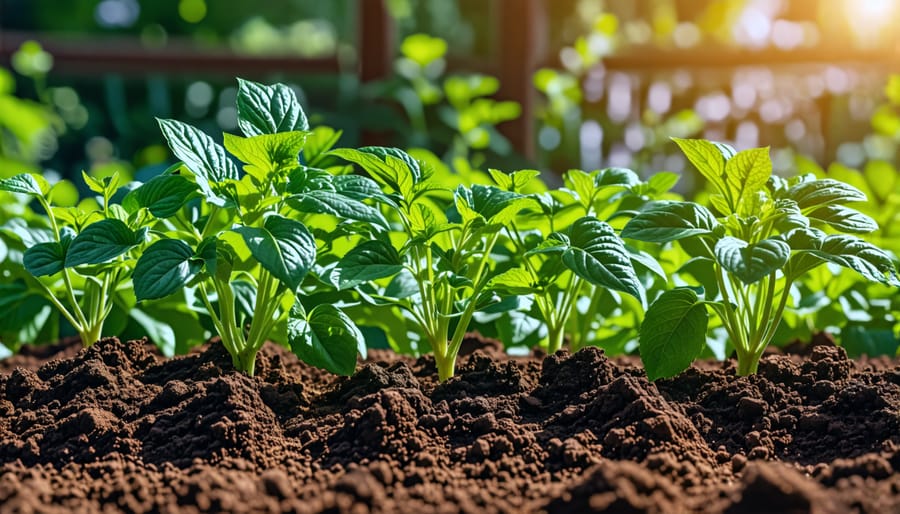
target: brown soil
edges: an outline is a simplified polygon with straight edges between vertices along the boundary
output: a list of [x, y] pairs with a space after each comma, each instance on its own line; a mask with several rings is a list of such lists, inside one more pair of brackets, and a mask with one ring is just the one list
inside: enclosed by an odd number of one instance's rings
[[900, 512], [900, 395], [900, 367], [888, 361], [854, 363], [838, 347], [817, 345], [807, 356], [766, 356], [756, 377], [736, 378], [732, 364], [704, 363], [675, 379], [649, 384], [633, 359], [609, 360], [596, 348], [539, 359], [508, 359], [490, 345], [462, 359], [459, 377], [438, 385], [431, 358], [411, 360], [376, 351], [351, 379], [333, 377], [299, 363], [292, 355], [272, 345], [263, 350], [254, 379], [235, 372], [219, 344], [185, 357], [164, 361], [141, 342], [106, 340], [72, 356], [71, 345], [60, 348], [62, 358], [34, 367], [38, 359], [19, 359], [20, 367], [0, 377], [0, 500], [3, 512], [367, 512], [441, 512], [786, 513]]

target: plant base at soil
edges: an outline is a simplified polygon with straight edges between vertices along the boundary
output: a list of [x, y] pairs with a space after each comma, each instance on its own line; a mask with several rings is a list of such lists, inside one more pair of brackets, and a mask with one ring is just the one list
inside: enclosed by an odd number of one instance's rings
[[415, 512], [463, 512], [780, 513], [897, 512], [900, 508], [900, 369], [888, 361], [851, 362], [839, 348], [818, 346], [806, 357], [766, 356], [756, 376], [736, 378], [732, 364], [702, 363], [677, 378], [650, 384], [631, 359], [609, 360], [596, 348], [543, 359], [507, 359], [489, 345], [461, 358], [458, 377], [438, 385], [432, 358], [411, 360], [376, 351], [351, 379], [337, 378], [304, 365], [286, 351], [267, 345], [260, 354], [256, 378], [236, 373], [220, 344], [186, 357], [166, 361], [141, 342], [104, 340], [72, 357], [70, 352], [41, 366], [15, 369], [0, 377], [0, 499], [4, 511], [39, 512]]

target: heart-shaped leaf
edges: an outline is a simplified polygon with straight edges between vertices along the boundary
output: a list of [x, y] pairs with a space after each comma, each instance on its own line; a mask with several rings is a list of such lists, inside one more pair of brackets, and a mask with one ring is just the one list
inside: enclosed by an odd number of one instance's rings
[[716, 259], [726, 270], [732, 273], [746, 284], [751, 284], [760, 280], [771, 273], [783, 267], [790, 257], [791, 247], [780, 239], [766, 239], [754, 244], [750, 244], [740, 239], [728, 236], [718, 241], [715, 248]]
[[639, 350], [648, 378], [652, 380], [673, 376], [688, 368], [694, 359], [700, 355], [705, 345], [708, 322], [708, 312], [695, 291], [690, 288], [675, 288], [664, 293], [650, 306], [641, 325], [639, 340]]
[[234, 230], [241, 235], [256, 260], [292, 291], [296, 291], [315, 262], [316, 254], [316, 245], [315, 240], [306, 227], [300, 222], [277, 215], [266, 217], [263, 227], [238, 226]]
[[202, 260], [196, 259], [194, 252], [188, 244], [180, 240], [168, 239], [162, 239], [149, 246], [143, 253], [136, 263], [133, 280], [135, 295], [138, 301], [149, 299], [156, 299], [165, 297], [185, 287], [202, 269]]
[[366, 352], [365, 341], [360, 331], [350, 318], [338, 308], [330, 304], [322, 304], [315, 306], [306, 317], [303, 307], [295, 304], [288, 319], [288, 341], [293, 352], [304, 362], [327, 370], [333, 373], [349, 376], [355, 371], [358, 353], [365, 358]]

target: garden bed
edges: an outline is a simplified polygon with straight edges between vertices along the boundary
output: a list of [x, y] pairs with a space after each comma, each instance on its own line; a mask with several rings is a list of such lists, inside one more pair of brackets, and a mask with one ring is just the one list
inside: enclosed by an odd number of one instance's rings
[[256, 378], [233, 371], [230, 357], [217, 343], [185, 357], [165, 361], [148, 344], [107, 339], [73, 356], [73, 345], [57, 347], [59, 357], [36, 355], [8, 362], [24, 366], [0, 376], [0, 499], [8, 510], [52, 512], [206, 512], [574, 512], [587, 511], [668, 513], [897, 512], [900, 502], [900, 376], [896, 361], [850, 361], [839, 347], [817, 345], [805, 356], [766, 355], [756, 376], [736, 378], [732, 363], [700, 362], [676, 378], [649, 383], [634, 359], [608, 359], [598, 349], [513, 360], [491, 345], [468, 339], [457, 377], [438, 384], [431, 356], [415, 360], [375, 350], [352, 378], [341, 378], [308, 366], [277, 346], [267, 345], [260, 354]]

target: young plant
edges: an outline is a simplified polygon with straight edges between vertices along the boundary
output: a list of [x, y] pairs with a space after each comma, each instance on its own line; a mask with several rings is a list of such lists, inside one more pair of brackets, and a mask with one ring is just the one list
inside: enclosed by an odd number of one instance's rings
[[792, 284], [807, 272], [827, 262], [854, 270], [867, 280], [900, 286], [896, 269], [888, 253], [849, 233], [866, 233], [878, 229], [875, 220], [844, 204], [866, 201], [866, 195], [852, 186], [832, 179], [801, 175], [787, 180], [772, 175], [772, 166], [767, 147], [737, 152], [728, 145], [700, 140], [675, 140], [689, 160], [710, 183], [715, 192], [709, 200], [718, 217], [709, 209], [694, 202], [658, 202], [650, 205], [626, 224], [622, 237], [661, 244], [678, 241], [692, 257], [692, 274], [700, 279], [702, 291], [689, 287], [678, 287], [663, 294], [649, 309], [640, 330], [640, 351], [649, 379], [671, 376], [685, 369], [704, 349], [709, 307], [719, 316], [737, 355], [737, 371], [740, 376], [755, 373], [762, 353], [773, 338], [789, 301]]
[[[579, 170], [570, 170], [564, 177], [566, 187], [553, 194], [535, 195], [537, 208], [528, 216], [521, 216], [506, 226], [522, 263], [494, 278], [492, 285], [511, 294], [532, 295], [540, 320], [546, 325], [548, 333], [548, 352], [553, 353], [561, 348], [568, 332], [575, 349], [582, 346], [605, 301], [612, 301], [609, 290], [623, 292], [644, 303], [644, 290], [632, 263], [641, 262], [666, 278], [652, 258], [627, 247], [608, 223], [598, 218], [600, 207], [607, 219], [622, 215], [616, 209], [624, 197], [643, 184], [635, 173], [628, 169], [610, 168], [589, 173]], [[538, 173], [527, 169], [507, 175], [492, 169], [492, 176], [502, 188], [514, 191], [519, 190]], [[585, 300], [586, 306], [581, 312], [576, 308], [580, 300]], [[578, 317], [574, 327], [569, 322]]]
[[[23, 174], [0, 181], [0, 190], [27, 195], [38, 202], [44, 211], [46, 227], [14, 226], [7, 231], [14, 234], [24, 249], [21, 259], [13, 264], [16, 269], [11, 275], [21, 280], [10, 287], [18, 287], [23, 298], [38, 294], [48, 301], [76, 330], [85, 346], [93, 344], [102, 336], [104, 324], [113, 308], [118, 288], [130, 280], [137, 251], [147, 239], [147, 218], [141, 215], [133, 215], [111, 200], [119, 186], [117, 174], [99, 181], [84, 172], [83, 177], [90, 189], [102, 197], [102, 209], [90, 213], [75, 208], [63, 208], [53, 205], [50, 185], [41, 175]], [[43, 302], [31, 302], [36, 317], [43, 309]]]
[[360, 165], [385, 189], [377, 198], [392, 209], [396, 219], [396, 227], [389, 232], [363, 234], [369, 239], [351, 250], [336, 264], [335, 281], [341, 289], [356, 288], [362, 296], [371, 302], [399, 308], [414, 320], [434, 354], [440, 380], [446, 380], [454, 375], [456, 359], [464, 336], [475, 313], [495, 301], [490, 280], [499, 272], [492, 253], [503, 233], [503, 227], [522, 209], [534, 201], [522, 195], [490, 186], [475, 185], [471, 187], [459, 186], [452, 194], [452, 205], [442, 210], [440, 196], [447, 193], [428, 181], [428, 174], [405, 152], [391, 148], [370, 147], [358, 149], [337, 149], [331, 154]]
[[[256, 355], [267, 339], [289, 344], [294, 352], [306, 362], [344, 375], [354, 372], [357, 353], [365, 354], [364, 339], [353, 322], [336, 306], [327, 303], [310, 307], [303, 303], [304, 282], [317, 263], [318, 243], [305, 222], [322, 217], [386, 224], [378, 210], [362, 201], [378, 187], [365, 177], [339, 176], [300, 163], [318, 164], [340, 134], [330, 129], [309, 130], [307, 119], [292, 90], [285, 85], [267, 86], [239, 79], [237, 102], [239, 125], [244, 137], [224, 134], [224, 148], [196, 128], [174, 120], [159, 120], [160, 127], [174, 154], [184, 163], [133, 191], [132, 209], [149, 210], [164, 223], [152, 234], [156, 240], [141, 256], [135, 268], [134, 288], [138, 300], [160, 299], [189, 287], [195, 289], [236, 369], [254, 375]], [[242, 173], [225, 149], [244, 164]], [[196, 195], [200, 202], [187, 202]]]

